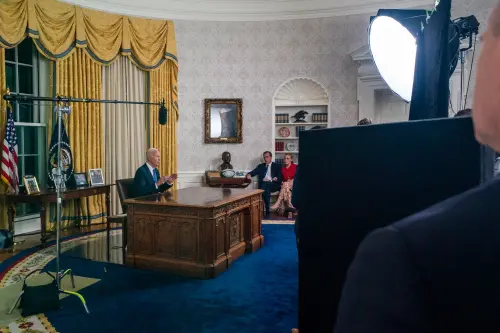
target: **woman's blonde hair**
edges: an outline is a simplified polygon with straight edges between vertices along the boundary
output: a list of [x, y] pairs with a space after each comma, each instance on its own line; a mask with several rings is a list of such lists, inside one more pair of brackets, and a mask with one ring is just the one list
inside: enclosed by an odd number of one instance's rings
[[293, 160], [293, 154], [289, 153], [285, 153], [284, 156], [289, 156], [291, 160], [292, 162]]

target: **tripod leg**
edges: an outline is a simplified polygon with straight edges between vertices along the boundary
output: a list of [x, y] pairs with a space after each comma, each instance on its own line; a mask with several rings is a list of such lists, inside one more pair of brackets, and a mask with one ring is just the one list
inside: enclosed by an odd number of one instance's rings
[[90, 312], [86, 304], [86, 302], [83, 296], [80, 294], [76, 292], [64, 290], [61, 290], [61, 292], [66, 294], [75, 296], [79, 298], [82, 303], [87, 314], [90, 314]]
[[67, 269], [65, 272], [60, 275], [60, 279], [64, 278], [65, 276], [69, 274], [71, 279], [72, 287], [72, 288], [76, 288], [75, 287], [74, 275], [71, 269]]
[[8, 315], [11, 315], [14, 310], [19, 303], [24, 292], [25, 291], [21, 291], [21, 292], [17, 298], [15, 302], [10, 309], [8, 313]]

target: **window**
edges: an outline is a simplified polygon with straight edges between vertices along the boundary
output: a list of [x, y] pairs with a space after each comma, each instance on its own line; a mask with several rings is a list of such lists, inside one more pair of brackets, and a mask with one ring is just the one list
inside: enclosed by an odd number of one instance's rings
[[[46, 108], [41, 106], [39, 102], [22, 102], [12, 104], [18, 142], [18, 169], [20, 180], [20, 188], [24, 191], [24, 185], [21, 178], [26, 175], [35, 175], [41, 188], [45, 185], [46, 177], [45, 155], [47, 142], [45, 118]], [[31, 39], [27, 38], [15, 48], [6, 49], [6, 83], [11, 92], [29, 96], [40, 96], [40, 91], [48, 88], [48, 76], [40, 78], [40, 67], [44, 66], [43, 62], [49, 62], [40, 57]], [[16, 220], [21, 220], [33, 217], [38, 217], [39, 211], [38, 205], [23, 204], [16, 207]]]

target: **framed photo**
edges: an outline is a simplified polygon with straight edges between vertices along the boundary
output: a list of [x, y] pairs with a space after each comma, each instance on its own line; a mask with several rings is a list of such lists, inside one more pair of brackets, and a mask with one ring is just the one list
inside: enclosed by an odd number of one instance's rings
[[205, 99], [205, 143], [242, 143], [242, 99]]
[[78, 187], [88, 186], [89, 184], [88, 182], [86, 173], [74, 173], [75, 186]]
[[91, 186], [100, 185], [104, 185], [104, 180], [102, 172], [102, 169], [90, 169], [89, 172], [89, 177]]
[[41, 193], [35, 176], [29, 175], [27, 175], [23, 177], [23, 182], [25, 186], [27, 194], [29, 195]]

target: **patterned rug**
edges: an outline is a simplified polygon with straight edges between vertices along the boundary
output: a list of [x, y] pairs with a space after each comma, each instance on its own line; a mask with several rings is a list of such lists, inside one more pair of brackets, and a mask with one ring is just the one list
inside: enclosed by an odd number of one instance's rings
[[[23, 251], [0, 263], [0, 297], [3, 288], [18, 284], [29, 274], [35, 270], [44, 268], [52, 261], [56, 258], [56, 251], [55, 242], [52, 242], [50, 246], [44, 249], [33, 248], [28, 250]], [[0, 327], [0, 333], [16, 333], [20, 332], [27, 333], [36, 333], [57, 332], [44, 314], [24, 318], [20, 318], [3, 327]], [[61, 245], [61, 251], [66, 252], [79, 246], [85, 245], [92, 242], [101, 241], [105, 236], [105, 232], [100, 231], [77, 236], [73, 236], [62, 240]], [[294, 225], [294, 220], [288, 219], [276, 218], [272, 219], [263, 220], [262, 224], [277, 224]], [[121, 229], [111, 230], [111, 237], [119, 237], [121, 234]], [[2, 316], [6, 314], [0, 314], [0, 324], [2, 321]]]

